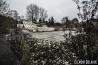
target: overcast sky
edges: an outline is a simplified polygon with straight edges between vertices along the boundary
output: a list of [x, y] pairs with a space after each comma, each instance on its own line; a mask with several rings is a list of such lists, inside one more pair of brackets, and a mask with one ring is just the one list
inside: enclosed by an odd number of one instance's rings
[[60, 20], [61, 20], [62, 17], [67, 16], [72, 19], [73, 18], [77, 17], [77, 13], [78, 11], [75, 3], [71, 0], [6, 0], [9, 4], [11, 9], [13, 10], [17, 10], [20, 15], [25, 15], [26, 13], [26, 6], [32, 3], [36, 4], [41, 7], [47, 10], [49, 17], [52, 16], [54, 16], [55, 19]]

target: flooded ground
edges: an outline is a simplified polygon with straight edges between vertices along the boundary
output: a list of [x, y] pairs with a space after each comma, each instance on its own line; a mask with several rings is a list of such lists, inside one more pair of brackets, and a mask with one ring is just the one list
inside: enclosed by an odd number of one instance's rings
[[32, 33], [32, 37], [35, 38], [48, 40], [53, 41], [64, 41], [65, 39], [63, 35], [64, 35], [64, 32], [62, 31], [55, 31], [53, 32], [40, 32]]

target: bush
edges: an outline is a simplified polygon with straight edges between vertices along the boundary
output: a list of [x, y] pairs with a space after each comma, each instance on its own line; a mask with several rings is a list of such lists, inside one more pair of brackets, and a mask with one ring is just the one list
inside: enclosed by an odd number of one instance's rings
[[42, 64], [47, 65], [65, 65], [70, 62], [72, 62], [73, 56], [71, 52], [69, 52], [68, 47], [67, 48], [66, 43], [62, 42], [55, 42], [46, 40], [38, 39], [33, 38], [32, 41], [22, 41], [23, 43], [22, 42], [20, 46], [21, 48], [22, 56], [20, 61], [20, 65], [37, 65], [35, 64], [40, 65], [44, 65]]
[[4, 33], [2, 34], [7, 33], [9, 33], [9, 29], [11, 28], [15, 28], [15, 20], [9, 17], [4, 16], [0, 15], [0, 33]]

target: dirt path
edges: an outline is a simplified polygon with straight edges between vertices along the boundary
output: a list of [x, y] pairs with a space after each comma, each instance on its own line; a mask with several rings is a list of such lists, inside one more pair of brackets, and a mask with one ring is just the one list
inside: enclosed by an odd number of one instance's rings
[[10, 43], [5, 40], [3, 35], [0, 35], [0, 65], [16, 65], [15, 57], [10, 47]]

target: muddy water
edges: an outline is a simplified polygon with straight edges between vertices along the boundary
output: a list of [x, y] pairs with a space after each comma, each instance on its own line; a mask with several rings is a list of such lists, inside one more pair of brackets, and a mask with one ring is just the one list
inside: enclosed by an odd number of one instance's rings
[[64, 33], [63, 31], [55, 31], [53, 32], [40, 32], [32, 33], [32, 37], [35, 38], [43, 39], [53, 41], [62, 41], [66, 39], [63, 37]]

